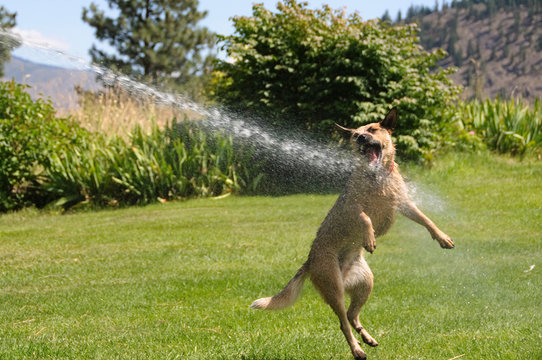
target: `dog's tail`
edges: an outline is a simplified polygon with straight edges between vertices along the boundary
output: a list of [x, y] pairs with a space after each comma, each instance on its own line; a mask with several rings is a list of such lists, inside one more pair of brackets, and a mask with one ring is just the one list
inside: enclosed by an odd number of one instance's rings
[[250, 307], [255, 309], [278, 310], [286, 308], [294, 304], [300, 296], [303, 284], [308, 274], [308, 267], [306, 262], [298, 271], [295, 276], [291, 279], [282, 291], [272, 297], [258, 299], [253, 302]]

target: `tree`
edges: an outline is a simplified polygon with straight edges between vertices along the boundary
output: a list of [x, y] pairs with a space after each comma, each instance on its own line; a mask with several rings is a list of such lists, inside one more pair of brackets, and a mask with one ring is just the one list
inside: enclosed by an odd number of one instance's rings
[[466, 57], [468, 58], [475, 57], [475, 51], [472, 43], [472, 39], [469, 39], [468, 41]]
[[201, 77], [206, 74], [212, 58], [210, 52], [215, 42], [215, 35], [206, 28], [196, 26], [208, 13], [197, 11], [198, 0], [108, 0], [108, 6], [118, 14], [116, 18], [109, 17], [93, 3], [87, 8], [83, 8], [82, 19], [95, 29], [95, 35], [98, 40], [106, 41], [117, 50], [117, 54], [109, 54], [93, 45], [89, 52], [94, 62], [144, 81], [163, 87], [193, 91], [200, 88]]
[[458, 45], [456, 48], [454, 44], [454, 48], [452, 57], [455, 65], [459, 67], [461, 67], [463, 64], [464, 56], [463, 58], [463, 53], [460, 47]]
[[[3, 65], [11, 59], [11, 51], [16, 47], [20, 45], [18, 41], [17, 41], [11, 36], [0, 33], [0, 78], [4, 75]], [[4, 6], [0, 6], [0, 29], [3, 31], [9, 30], [16, 25], [16, 13], [10, 13]]]
[[364, 21], [356, 14], [347, 15], [342, 11], [325, 6], [320, 10], [309, 10], [306, 3], [299, 3], [294, 0], [286, 0], [277, 5], [278, 12], [274, 13], [264, 8], [262, 4], [254, 4], [252, 17], [237, 17], [233, 19], [235, 31], [233, 35], [221, 38], [229, 59], [217, 64], [216, 95], [220, 101], [231, 108], [259, 113], [274, 126], [303, 128], [322, 138], [329, 138], [334, 132], [334, 122], [353, 128], [369, 122], [379, 121], [393, 104], [399, 108], [401, 124], [395, 133], [397, 145], [404, 157], [419, 158], [430, 154], [436, 146], [438, 127], [445, 122], [458, 92], [446, 75], [451, 71], [435, 68], [436, 61], [444, 56], [443, 51], [427, 52], [420, 45], [416, 36], [416, 25], [391, 26], [379, 21]]
[[393, 22], [392, 21], [391, 17], [388, 10], [386, 9], [384, 13], [381, 18], [381, 21], [389, 23]]

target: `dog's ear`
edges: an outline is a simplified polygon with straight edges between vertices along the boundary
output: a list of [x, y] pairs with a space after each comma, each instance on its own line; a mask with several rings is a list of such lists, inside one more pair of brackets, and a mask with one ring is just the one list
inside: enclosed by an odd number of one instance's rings
[[336, 128], [339, 132], [343, 138], [348, 139], [352, 136], [353, 130], [351, 129], [349, 129], [335, 123]]
[[395, 107], [390, 110], [386, 116], [380, 123], [381, 126], [386, 129], [390, 131], [394, 130], [397, 124], [397, 107], [396, 109]]

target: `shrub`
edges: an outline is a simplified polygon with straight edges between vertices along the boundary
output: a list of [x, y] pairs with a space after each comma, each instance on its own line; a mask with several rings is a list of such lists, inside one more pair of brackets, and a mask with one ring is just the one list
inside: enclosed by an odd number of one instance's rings
[[441, 50], [429, 53], [419, 45], [415, 25], [393, 26], [377, 21], [363, 21], [356, 13], [347, 17], [342, 10], [333, 10], [326, 6], [319, 10], [309, 10], [306, 3], [299, 3], [294, 0], [287, 0], [277, 5], [278, 13], [273, 13], [259, 4], [254, 4], [252, 17], [237, 17], [233, 19], [235, 34], [221, 38], [229, 60], [219, 62], [216, 69], [214, 95], [226, 105], [237, 110], [252, 111], [261, 115], [277, 126], [292, 126], [309, 130], [320, 137], [329, 139], [335, 122], [351, 127], [357, 127], [366, 123], [380, 120], [392, 105], [399, 108], [400, 124], [395, 134], [399, 154], [411, 159], [429, 158], [439, 142], [439, 131], [449, 121], [459, 89], [453, 86], [447, 76], [451, 70], [434, 69], [436, 62], [445, 54]]
[[55, 111], [50, 102], [40, 99], [33, 101], [30, 96], [25, 90], [26, 86], [11, 81], [0, 83], [0, 212], [15, 210], [32, 204], [41, 205], [43, 200], [39, 185], [39, 181], [50, 164], [51, 155], [70, 145], [75, 144], [80, 136], [86, 132], [68, 118], [58, 118]]

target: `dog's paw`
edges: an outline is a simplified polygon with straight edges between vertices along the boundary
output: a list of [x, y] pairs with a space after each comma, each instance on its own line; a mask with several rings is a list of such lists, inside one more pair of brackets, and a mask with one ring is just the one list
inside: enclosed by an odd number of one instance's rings
[[452, 239], [447, 235], [443, 233], [435, 237], [435, 240], [437, 240], [441, 247], [445, 249], [451, 249], [455, 247], [455, 245]]
[[369, 253], [373, 253], [376, 248], [376, 241], [373, 237], [373, 239], [364, 245], [365, 251], [366, 249]]
[[372, 347], [374, 347], [378, 346], [378, 342], [364, 329], [363, 328], [358, 331], [360, 334], [364, 343]]
[[359, 345], [352, 349], [352, 353], [354, 357], [354, 359], [359, 360], [366, 360], [367, 358], [367, 356], [360, 346]]

